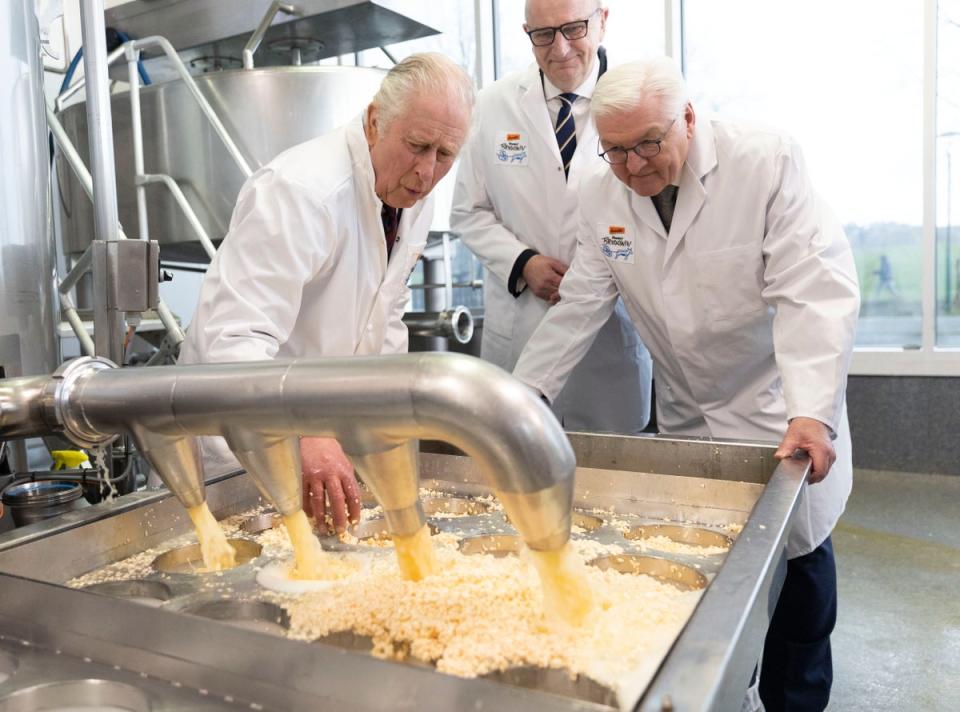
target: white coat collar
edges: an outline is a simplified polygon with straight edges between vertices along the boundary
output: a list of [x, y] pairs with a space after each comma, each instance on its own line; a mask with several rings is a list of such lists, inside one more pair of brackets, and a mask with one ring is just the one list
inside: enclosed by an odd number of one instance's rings
[[355, 181], [358, 186], [362, 185], [369, 190], [375, 200], [380, 201], [375, 192], [375, 176], [370, 155], [370, 151], [364, 130], [363, 113], [349, 122], [345, 127], [345, 134], [355, 176], [360, 179]]
[[524, 73], [519, 82], [519, 102], [528, 124], [543, 143], [543, 147], [551, 153], [558, 163], [561, 159], [560, 154], [544, 94], [543, 86], [540, 80], [540, 70], [536, 63], [532, 63]]
[[711, 123], [709, 119], [696, 123], [687, 158], [682, 169], [676, 206], [667, 241], [664, 257], [664, 266], [669, 261], [705, 203], [706, 195], [703, 179], [717, 164], [716, 147]]

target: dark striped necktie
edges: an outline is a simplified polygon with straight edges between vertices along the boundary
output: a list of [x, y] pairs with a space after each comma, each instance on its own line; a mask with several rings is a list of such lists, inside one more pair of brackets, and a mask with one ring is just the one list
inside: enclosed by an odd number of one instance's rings
[[566, 178], [569, 176], [569, 168], [577, 146], [575, 122], [572, 111], [574, 103], [578, 97], [577, 93], [561, 93], [558, 97], [561, 101], [561, 105], [558, 115], [555, 131]]

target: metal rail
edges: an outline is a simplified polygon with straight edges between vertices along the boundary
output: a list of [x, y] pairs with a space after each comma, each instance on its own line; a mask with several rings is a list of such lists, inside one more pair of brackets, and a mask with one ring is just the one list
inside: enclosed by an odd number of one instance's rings
[[[68, 321], [81, 342], [82, 347], [87, 355], [93, 355], [92, 342], [82, 323], [68, 294], [82, 275], [88, 271], [92, 263], [92, 256], [88, 248], [61, 283], [58, 289], [62, 308]], [[47, 105], [46, 112], [48, 126], [53, 134], [55, 142], [77, 177], [88, 196], [93, 198], [92, 179], [82, 159], [51, 108]], [[161, 298], [157, 306], [158, 314], [167, 331], [168, 337], [176, 347], [185, 339], [183, 332], [169, 308]], [[118, 239], [128, 239], [118, 221]]]
[[274, 0], [269, 7], [266, 13], [244, 47], [242, 54], [243, 65], [244, 69], [254, 69], [254, 63], [253, 57], [260, 45], [264, 36], [278, 12], [283, 12], [286, 14], [292, 15], [296, 13], [296, 7], [290, 4], [285, 3], [280, 0]]

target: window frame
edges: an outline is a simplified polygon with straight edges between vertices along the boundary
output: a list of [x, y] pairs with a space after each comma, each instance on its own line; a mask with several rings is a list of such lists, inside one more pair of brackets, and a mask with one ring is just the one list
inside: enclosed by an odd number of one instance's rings
[[[921, 344], [919, 350], [900, 347], [855, 347], [851, 362], [850, 375], [878, 376], [960, 376], [960, 348], [936, 346], [937, 299], [937, 253], [936, 242], [937, 220], [936, 208], [937, 174], [937, 124], [938, 0], [923, 0], [924, 24], [923, 115], [923, 178], [921, 300]], [[685, 69], [683, 33], [684, 0], [666, 0], [666, 47], [679, 49], [681, 65]], [[671, 24], [679, 27], [679, 39], [671, 29]]]

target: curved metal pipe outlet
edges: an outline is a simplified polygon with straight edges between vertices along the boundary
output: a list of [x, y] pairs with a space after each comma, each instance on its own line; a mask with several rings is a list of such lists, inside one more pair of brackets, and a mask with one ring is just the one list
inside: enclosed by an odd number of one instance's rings
[[[86, 373], [73, 379], [71, 388], [53, 388], [60, 429], [77, 442], [124, 432], [168, 446], [187, 436], [220, 435], [242, 452], [253, 452], [258, 437], [274, 443], [300, 435], [336, 437], [387, 511], [395, 534], [413, 533], [424, 520], [417, 501], [416, 438], [447, 441], [473, 457], [527, 543], [532, 549], [549, 550], [561, 547], [569, 538], [575, 460], [571, 445], [550, 410], [530, 390], [501, 369], [472, 357], [456, 354], [426, 353], [409, 355], [103, 370], [96, 359], [78, 359]], [[286, 471], [272, 469], [268, 458], [248, 463], [257, 482], [285, 479], [279, 490], [299, 493], [299, 458], [286, 458]], [[19, 426], [4, 419], [0, 435]]]
[[470, 310], [463, 306], [456, 307], [438, 312], [409, 312], [403, 315], [403, 321], [411, 334], [421, 336], [438, 336], [450, 339], [460, 344], [466, 344], [470, 342], [474, 333], [474, 320]]

